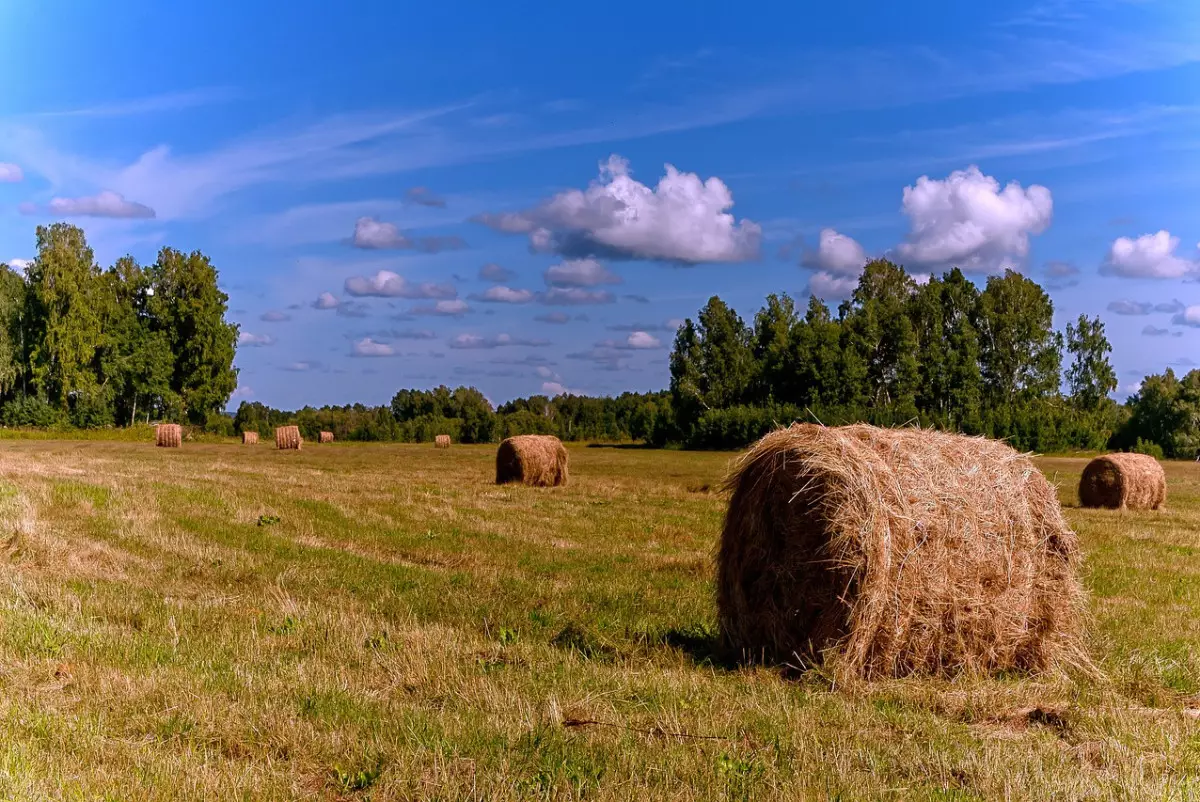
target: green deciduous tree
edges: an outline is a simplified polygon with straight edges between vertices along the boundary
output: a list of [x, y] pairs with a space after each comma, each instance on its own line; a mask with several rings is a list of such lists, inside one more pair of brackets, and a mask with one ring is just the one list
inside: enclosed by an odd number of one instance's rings
[[1090, 319], [1085, 315], [1080, 315], [1076, 324], [1068, 324], [1066, 332], [1066, 348], [1072, 359], [1066, 375], [1072, 399], [1082, 410], [1097, 410], [1117, 386], [1117, 377], [1108, 357], [1112, 349], [1105, 336], [1104, 325], [1098, 317]]

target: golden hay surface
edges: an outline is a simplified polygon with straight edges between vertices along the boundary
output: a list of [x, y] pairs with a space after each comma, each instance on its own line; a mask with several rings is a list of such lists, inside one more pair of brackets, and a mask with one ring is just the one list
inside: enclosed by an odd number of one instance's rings
[[732, 493], [719, 546], [717, 573], [718, 614], [724, 643], [744, 659], [777, 661], [797, 665], [824, 660], [839, 680], [914, 675], [1013, 670], [1045, 671], [1061, 666], [1091, 667], [1083, 645], [1085, 597], [1078, 579], [1078, 539], [1065, 522], [1055, 491], [1027, 457], [996, 441], [914, 429], [887, 430], [864, 425], [831, 428], [799, 423], [767, 435], [738, 460], [726, 484]]
[[249, 431], [244, 431], [242, 434], [242, 442], [246, 445], [252, 445], [257, 444], [259, 440], [259, 436], [257, 432]]
[[449, 435], [443, 434], [435, 435], [435, 448], [446, 449], [450, 448], [451, 444], [451, 439]]
[[1132, 453], [1115, 453], [1095, 458], [1085, 468], [1080, 479], [1079, 496], [1083, 507], [1146, 510], [1157, 510], [1166, 500], [1166, 476], [1161, 464], [1152, 456]]
[[324, 431], [320, 431], [318, 441], [320, 443], [330, 443], [334, 442], [334, 436], [332, 432]]
[[178, 424], [159, 424], [155, 429], [155, 443], [157, 447], [176, 448], [181, 447], [182, 439], [182, 427]]
[[496, 462], [496, 484], [518, 482], [526, 485], [542, 487], [565, 486], [568, 481], [568, 453], [559, 438], [548, 435], [521, 435], [505, 439], [498, 448]]
[[283, 450], [300, 450], [302, 445], [302, 439], [298, 427], [294, 426], [284, 426], [276, 428], [275, 433], [276, 444], [278, 449]]

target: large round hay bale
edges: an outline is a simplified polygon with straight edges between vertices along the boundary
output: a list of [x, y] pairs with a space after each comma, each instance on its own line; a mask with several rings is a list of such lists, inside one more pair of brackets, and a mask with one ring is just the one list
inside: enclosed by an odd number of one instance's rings
[[243, 445], [254, 445], [258, 443], [259, 437], [258, 433], [253, 431], [243, 431], [242, 435]]
[[1166, 500], [1166, 478], [1161, 464], [1152, 456], [1133, 453], [1114, 453], [1093, 459], [1084, 469], [1079, 486], [1080, 501], [1084, 507], [1122, 509], [1158, 509]]
[[334, 436], [332, 432], [326, 431], [320, 431], [319, 434], [318, 442], [323, 444], [328, 443], [334, 442]]
[[155, 443], [157, 447], [176, 448], [181, 447], [182, 439], [182, 427], [178, 424], [159, 424], [155, 429]]
[[568, 480], [568, 453], [558, 437], [546, 435], [521, 435], [506, 439], [499, 446], [496, 461], [496, 484], [516, 482], [531, 486], [548, 487], [566, 485]]
[[822, 661], [840, 679], [1016, 670], [1042, 671], [1061, 664], [1090, 665], [1082, 644], [1084, 596], [1078, 577], [1078, 540], [1064, 520], [1054, 489], [1028, 458], [998, 441], [913, 429], [888, 430], [862, 425], [832, 428], [801, 423], [766, 435], [737, 462], [726, 484], [732, 492], [718, 551], [717, 596], [720, 627], [725, 645], [745, 659], [805, 665]]
[[435, 435], [435, 448], [444, 449], [450, 448], [451, 444], [451, 439], [449, 435], [443, 434]]
[[301, 450], [302, 441], [299, 430], [297, 426], [287, 426], [277, 427], [275, 431], [275, 436], [277, 448], [281, 450]]

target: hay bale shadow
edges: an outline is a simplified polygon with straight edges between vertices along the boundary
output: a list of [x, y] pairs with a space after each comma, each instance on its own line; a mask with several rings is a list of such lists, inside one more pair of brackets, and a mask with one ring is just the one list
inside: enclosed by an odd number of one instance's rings
[[702, 627], [674, 628], [665, 632], [659, 640], [661, 644], [677, 650], [685, 654], [698, 666], [716, 668], [729, 671], [736, 670], [744, 664], [737, 655], [725, 648], [720, 637], [715, 631]]

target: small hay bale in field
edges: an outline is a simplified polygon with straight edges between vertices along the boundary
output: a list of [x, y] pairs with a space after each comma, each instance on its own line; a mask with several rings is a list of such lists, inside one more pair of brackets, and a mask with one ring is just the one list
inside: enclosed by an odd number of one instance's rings
[[259, 438], [258, 432], [248, 431], [244, 431], [242, 434], [243, 445], [257, 445]]
[[159, 424], [155, 429], [155, 443], [157, 447], [173, 448], [177, 448], [181, 447], [182, 441], [182, 429], [180, 425], [176, 424]]
[[548, 487], [566, 485], [568, 480], [568, 453], [558, 437], [546, 435], [521, 435], [506, 439], [499, 446], [496, 461], [496, 484], [516, 482], [531, 486]]
[[435, 448], [444, 449], [450, 448], [451, 444], [451, 439], [449, 435], [444, 434], [440, 434], [435, 436]]
[[1084, 507], [1140, 510], [1157, 509], [1166, 501], [1166, 478], [1161, 464], [1152, 456], [1134, 453], [1114, 453], [1093, 459], [1084, 469], [1079, 486], [1080, 501]]
[[298, 427], [294, 426], [287, 426], [277, 427], [275, 431], [275, 436], [277, 448], [281, 450], [301, 450], [302, 441]]
[[1054, 489], [1026, 456], [997, 441], [915, 429], [889, 430], [863, 425], [830, 428], [798, 423], [765, 436], [738, 460], [725, 485], [732, 493], [719, 546], [716, 584], [719, 619], [724, 644], [745, 658], [803, 665], [823, 660], [839, 681], [920, 674], [951, 675], [959, 672], [1042, 671], [1062, 665], [1091, 668], [1082, 641], [1085, 597], [1078, 579], [1078, 539], [1065, 522]]
[[319, 434], [318, 442], [323, 444], [330, 443], [334, 442], [334, 436], [332, 432], [325, 431], [321, 431]]

